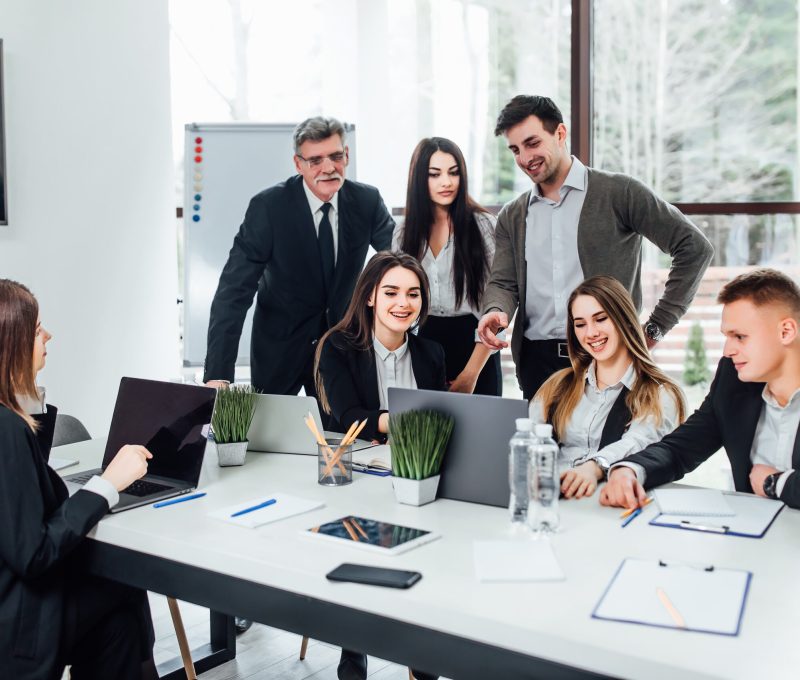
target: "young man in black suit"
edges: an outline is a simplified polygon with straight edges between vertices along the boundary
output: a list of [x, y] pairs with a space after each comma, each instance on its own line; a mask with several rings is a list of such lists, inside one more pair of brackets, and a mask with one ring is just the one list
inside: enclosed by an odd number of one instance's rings
[[740, 275], [723, 287], [717, 301], [723, 305], [721, 330], [725, 336], [724, 354], [709, 392], [699, 409], [683, 424], [661, 441], [627, 458], [612, 468], [608, 483], [601, 493], [600, 502], [606, 506], [639, 507], [645, 499], [645, 489], [678, 480], [724, 446], [730, 461], [736, 490], [782, 500], [791, 507], [800, 508], [800, 388], [800, 287], [786, 275], [774, 270], [761, 269]]
[[302, 385], [308, 395], [315, 395], [312, 365], [315, 345], [323, 333], [342, 318], [371, 244], [378, 251], [390, 248], [394, 222], [376, 188], [344, 179], [349, 158], [344, 126], [334, 118], [314, 117], [299, 124], [294, 133], [294, 160], [298, 175], [265, 190], [252, 198], [223, 270], [211, 308], [204, 379], [208, 385], [219, 387], [233, 380], [239, 340], [246, 313], [257, 291], [251, 343], [251, 381], [259, 391], [277, 394], [297, 394]]

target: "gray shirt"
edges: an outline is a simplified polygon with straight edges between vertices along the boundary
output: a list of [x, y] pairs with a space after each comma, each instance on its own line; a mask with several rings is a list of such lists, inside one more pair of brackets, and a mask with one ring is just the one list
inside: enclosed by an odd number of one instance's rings
[[588, 171], [581, 161], [573, 157], [572, 165], [566, 178], [559, 190], [560, 200], [556, 203], [541, 194], [539, 185], [534, 185], [527, 212], [525, 250], [528, 274], [525, 309], [526, 314], [524, 336], [530, 340], [564, 339], [566, 335], [567, 301], [572, 291], [585, 279], [577, 251], [578, 223], [586, 194], [588, 179]]

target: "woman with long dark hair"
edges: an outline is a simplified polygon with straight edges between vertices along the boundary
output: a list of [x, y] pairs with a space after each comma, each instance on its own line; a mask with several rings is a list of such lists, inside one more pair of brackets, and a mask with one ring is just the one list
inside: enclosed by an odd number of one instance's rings
[[409, 172], [405, 220], [395, 231], [392, 248], [412, 255], [420, 262], [429, 278], [431, 287], [431, 305], [429, 317], [420, 327], [419, 335], [440, 343], [445, 349], [446, 375], [450, 390], [501, 396], [502, 388], [499, 353], [493, 353], [476, 339], [475, 331], [482, 312], [481, 301], [490, 271], [495, 249], [495, 218], [469, 196], [466, 166], [462, 152], [454, 142], [438, 136], [421, 140], [413, 152]]
[[70, 498], [63, 480], [47, 464], [55, 423], [56, 408], [44, 404], [42, 393], [36, 385], [36, 374], [45, 365], [46, 346], [51, 337], [39, 321], [37, 300], [24, 285], [0, 278], [0, 509], [0, 629], [0, 665], [3, 677], [25, 680], [60, 678], [66, 665], [71, 665], [71, 678], [116, 678], [126, 680], [157, 677], [152, 661], [153, 631], [145, 593], [82, 572], [73, 556], [86, 535], [118, 500], [118, 492], [145, 474], [150, 453], [142, 446], [123, 446], [100, 477], [94, 477]]
[[321, 406], [334, 418], [329, 429], [346, 431], [354, 421], [368, 419], [361, 437], [385, 441], [388, 430], [387, 392], [389, 386], [428, 389], [445, 389], [443, 348], [434, 342], [408, 332], [426, 318], [429, 306], [428, 282], [424, 271], [415, 259], [403, 253], [380, 252], [368, 262], [358, 280], [349, 306], [342, 320], [327, 332], [320, 340], [315, 359], [315, 375]]
[[567, 318], [567, 345], [571, 366], [556, 373], [543, 384], [531, 403], [531, 419], [552, 424], [562, 457], [572, 467], [562, 472], [561, 489], [567, 499], [593, 495], [599, 481], [607, 475], [609, 466], [659, 440], [686, 419], [683, 391], [653, 361], [649, 353], [634, 304], [627, 290], [614, 277], [594, 276], [581, 283], [569, 296]]

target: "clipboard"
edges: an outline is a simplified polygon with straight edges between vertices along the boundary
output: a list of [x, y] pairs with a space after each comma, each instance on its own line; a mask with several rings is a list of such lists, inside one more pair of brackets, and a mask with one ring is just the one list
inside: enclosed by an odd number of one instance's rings
[[751, 494], [727, 493], [725, 495], [727, 501], [736, 514], [729, 517], [707, 517], [684, 515], [673, 515], [659, 514], [649, 521], [650, 525], [693, 531], [750, 538], [762, 538], [765, 534], [785, 505], [782, 501], [764, 498]]
[[614, 575], [592, 614], [592, 618], [703, 633], [738, 637], [753, 573], [744, 570], [718, 569], [711, 565], [695, 565], [685, 563], [626, 558]]

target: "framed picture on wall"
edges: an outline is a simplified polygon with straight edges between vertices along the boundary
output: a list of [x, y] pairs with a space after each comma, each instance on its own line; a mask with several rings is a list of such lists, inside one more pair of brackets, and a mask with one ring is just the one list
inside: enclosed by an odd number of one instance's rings
[[8, 225], [6, 173], [5, 148], [4, 106], [3, 60], [3, 42], [0, 38], [0, 225]]

